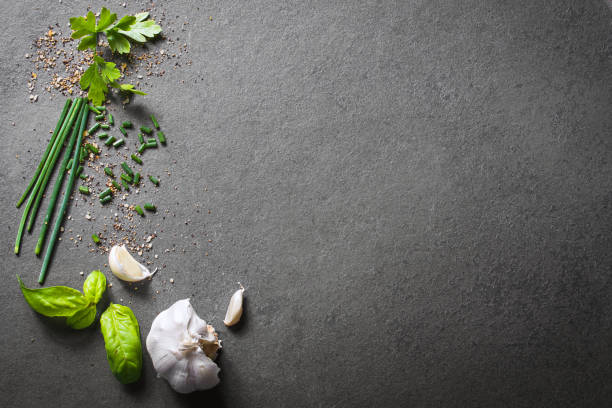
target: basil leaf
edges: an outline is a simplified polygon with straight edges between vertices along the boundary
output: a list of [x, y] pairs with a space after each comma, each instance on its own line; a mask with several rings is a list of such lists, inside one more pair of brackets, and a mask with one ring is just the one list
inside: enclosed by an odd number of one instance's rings
[[90, 302], [86, 297], [77, 290], [63, 286], [59, 286], [37, 289], [30, 289], [25, 286], [19, 276], [17, 276], [21, 290], [25, 299], [32, 309], [41, 314], [50, 317], [69, 317], [73, 315], [78, 311], [88, 306]]
[[66, 322], [71, 328], [79, 330], [89, 327], [93, 323], [95, 319], [96, 313], [96, 308], [95, 304], [90, 304], [90, 305], [78, 311], [73, 315], [71, 317], [67, 318]]
[[142, 366], [142, 350], [138, 323], [131, 309], [125, 306], [111, 303], [105, 312], [101, 315], [100, 320], [101, 330], [104, 337], [108, 361], [112, 372], [120, 382], [126, 384], [134, 382], [140, 378]]
[[98, 270], [93, 270], [88, 276], [85, 281], [83, 285], [83, 291], [85, 295], [90, 298], [94, 304], [98, 303], [106, 288], [106, 280], [105, 275]]

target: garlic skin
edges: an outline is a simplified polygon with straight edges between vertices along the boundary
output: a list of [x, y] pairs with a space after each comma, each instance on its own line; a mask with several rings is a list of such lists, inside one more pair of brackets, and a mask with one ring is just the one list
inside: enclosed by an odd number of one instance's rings
[[112, 273], [120, 279], [130, 282], [137, 282], [152, 276], [155, 272], [150, 272], [147, 268], [136, 261], [128, 251], [124, 244], [120, 246], [114, 245], [109, 254], [109, 265]]
[[237, 290], [232, 296], [225, 315], [224, 324], [229, 327], [238, 323], [242, 315], [243, 310], [242, 306], [243, 300], [243, 294], [245, 290], [240, 284], [240, 289]]
[[220, 380], [218, 376], [220, 369], [213, 361], [216, 357], [217, 351], [221, 346], [214, 328], [198, 317], [191, 305], [189, 299], [184, 299], [178, 301], [155, 318], [146, 340], [146, 347], [151, 357], [154, 366], [159, 376], [166, 379], [174, 390], [180, 393], [188, 393], [198, 390], [205, 390], [216, 386]]

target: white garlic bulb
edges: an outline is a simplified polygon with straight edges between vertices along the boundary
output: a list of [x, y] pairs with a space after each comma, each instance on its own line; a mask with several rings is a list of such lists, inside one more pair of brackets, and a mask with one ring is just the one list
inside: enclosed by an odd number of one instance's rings
[[150, 272], [147, 268], [136, 261], [128, 251], [124, 244], [120, 246], [114, 245], [109, 254], [109, 266], [114, 275], [125, 281], [133, 282], [137, 282], [152, 276], [155, 272]]
[[230, 326], [234, 325], [239, 322], [242, 315], [243, 310], [242, 306], [243, 300], [243, 293], [245, 289], [240, 284], [240, 289], [237, 290], [232, 296], [230, 300], [224, 321], [225, 326]]
[[146, 346], [158, 375], [166, 379], [175, 391], [182, 393], [188, 393], [198, 390], [203, 390], [211, 388], [218, 384], [220, 380], [218, 374], [220, 370], [214, 360], [221, 346], [214, 328], [198, 317], [187, 298], [178, 301], [155, 318], [146, 340]]

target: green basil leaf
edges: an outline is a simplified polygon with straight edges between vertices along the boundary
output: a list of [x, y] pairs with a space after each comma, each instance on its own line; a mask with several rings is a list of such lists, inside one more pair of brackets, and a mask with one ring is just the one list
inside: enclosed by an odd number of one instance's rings
[[138, 323], [131, 309], [125, 306], [111, 303], [105, 312], [101, 315], [100, 320], [101, 330], [104, 337], [108, 361], [112, 372], [120, 382], [126, 384], [134, 382], [140, 378], [142, 366], [142, 350]]
[[106, 280], [105, 275], [98, 270], [93, 270], [88, 276], [85, 281], [83, 285], [83, 292], [85, 296], [90, 297], [93, 303], [96, 304], [98, 303], [106, 288]]
[[19, 276], [17, 276], [21, 290], [25, 299], [32, 309], [41, 314], [50, 317], [69, 317], [73, 315], [78, 311], [88, 306], [90, 302], [82, 293], [75, 289], [63, 286], [57, 286], [38, 289], [30, 289], [25, 286]]
[[74, 329], [80, 330], [88, 327], [94, 322], [96, 314], [96, 308], [95, 304], [90, 304], [90, 305], [78, 311], [73, 315], [66, 320], [67, 325]]

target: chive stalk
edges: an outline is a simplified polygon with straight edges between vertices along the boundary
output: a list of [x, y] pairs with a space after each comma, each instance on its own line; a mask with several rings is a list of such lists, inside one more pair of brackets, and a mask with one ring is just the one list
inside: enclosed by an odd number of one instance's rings
[[116, 140], [117, 139], [113, 136], [110, 136], [105, 142], [104, 144], [107, 146], [109, 146], [115, 142]]
[[114, 119], [113, 115], [109, 112], [109, 119], [108, 121], [109, 125], [112, 125], [110, 126], [114, 125]]
[[160, 183], [158, 179], [155, 177], [151, 175], [148, 176], [151, 182], [157, 186], [159, 186]]
[[100, 202], [101, 204], [105, 204], [111, 201], [113, 197], [111, 196], [107, 196], [105, 197], [101, 199], [100, 198]]
[[151, 135], [152, 133], [152, 129], [148, 127], [143, 127], [145, 126], [141, 127], [140, 126], [140, 131], [147, 134], [147, 135]]
[[107, 124], [101, 124], [100, 127], [101, 129], [108, 130], [110, 129], [110, 126]]
[[128, 137], [127, 132], [123, 126], [120, 126], [119, 129], [124, 136], [127, 137], [127, 135]]
[[110, 187], [106, 189], [99, 194], [99, 198], [101, 199], [107, 196], [112, 194], [112, 191]]
[[101, 113], [102, 112], [95, 107], [90, 105], [88, 105], [88, 108], [89, 110], [97, 115], [100, 115]]
[[121, 186], [117, 181], [113, 180], [111, 181], [113, 182], [111, 182], [113, 186], [117, 191], [121, 191], [122, 190]]
[[[68, 169], [71, 167], [74, 160], [71, 156], [75, 148], [75, 144], [79, 127], [77, 122], [73, 128], [69, 143], [65, 152], [64, 157], [60, 165], [60, 169], [52, 192], [47, 210], [41, 229], [35, 249], [35, 255], [40, 255], [46, 236], [49, 225], [54, 212], [56, 203]], [[86, 105], [82, 103], [80, 115], [88, 112]]]
[[160, 143], [164, 145], [166, 144], [166, 140], [164, 132], [160, 131], [157, 134], [158, 138]]
[[126, 173], [132, 177], [134, 174], [133, 170], [130, 168], [128, 164], [125, 161], [121, 163], [121, 166]]
[[105, 167], [104, 170], [105, 174], [110, 177], [114, 177], [114, 174], [111, 168], [107, 167]]
[[142, 133], [139, 133], [138, 135], [138, 139], [141, 144], [145, 142], [144, 137]]
[[146, 203], [145, 202], [144, 207], [145, 210], [155, 212], [156, 210], [156, 206], [150, 203]]
[[158, 147], [157, 142], [158, 141], [155, 141], [151, 142], [146, 142], [145, 144], [146, 148], [156, 148]]
[[100, 114], [96, 116], [95, 115], [95, 120], [98, 121], [104, 120], [105, 119], [105, 115], [104, 114]]
[[45, 151], [37, 168], [34, 175], [26, 188], [26, 189], [17, 203], [15, 207], [19, 208], [26, 198], [38, 179], [40, 173], [44, 166], [46, 162], [55, 140], [66, 118], [69, 108], [71, 108], [72, 100], [68, 99], [65, 103], [57, 123], [54, 131]]
[[126, 191], [130, 191], [129, 185], [126, 181], [122, 179], [121, 182], [122, 186], [124, 187]]
[[100, 127], [101, 125], [100, 123], [96, 123], [89, 129], [88, 130], [88, 134], [91, 135], [97, 131]]
[[[43, 284], [53, 252], [62, 222], [66, 212], [69, 199], [73, 188], [76, 169], [78, 162], [78, 149], [76, 149], [73, 158], [74, 159], [70, 175], [64, 194], [59, 213], [52, 231], [44, 258], [39, 277], [39, 283]], [[87, 123], [88, 115], [88, 110], [82, 109], [83, 112], [81, 116], [81, 121], [77, 137], [76, 145], [77, 147], [81, 145], [84, 131]], [[82, 101], [86, 103], [83, 97]]]
[[122, 138], [119, 139], [113, 143], [113, 147], [117, 148], [124, 144], [125, 142], [126, 141]]
[[134, 208], [134, 209], [140, 216], [144, 216], [144, 211], [142, 209], [139, 205], [135, 205]]
[[104, 106], [96, 106], [95, 108], [98, 110], [104, 112], [102, 111], [106, 111], [106, 107]]
[[133, 125], [132, 124], [130, 121], [124, 121], [121, 126], [124, 128], [132, 128]]
[[124, 180], [129, 183], [132, 183], [134, 179], [127, 174], [123, 173], [120, 175], [120, 179]]
[[91, 152], [95, 154], [99, 154], [100, 152], [98, 148], [92, 144], [88, 143], [89, 144], [86, 144], [87, 149]]
[[104, 139], [108, 137], [108, 134], [105, 132], [103, 132], [98, 135], [99, 139]]
[[141, 175], [137, 172], [138, 173], [135, 173], [133, 180], [133, 184], [136, 185], [139, 183]]
[[138, 149], [138, 153], [141, 154], [142, 154], [147, 147], [146, 144], [143, 143]]
[[90, 194], [90, 189], [86, 186], [79, 186], [79, 192], [83, 194], [88, 195]]

